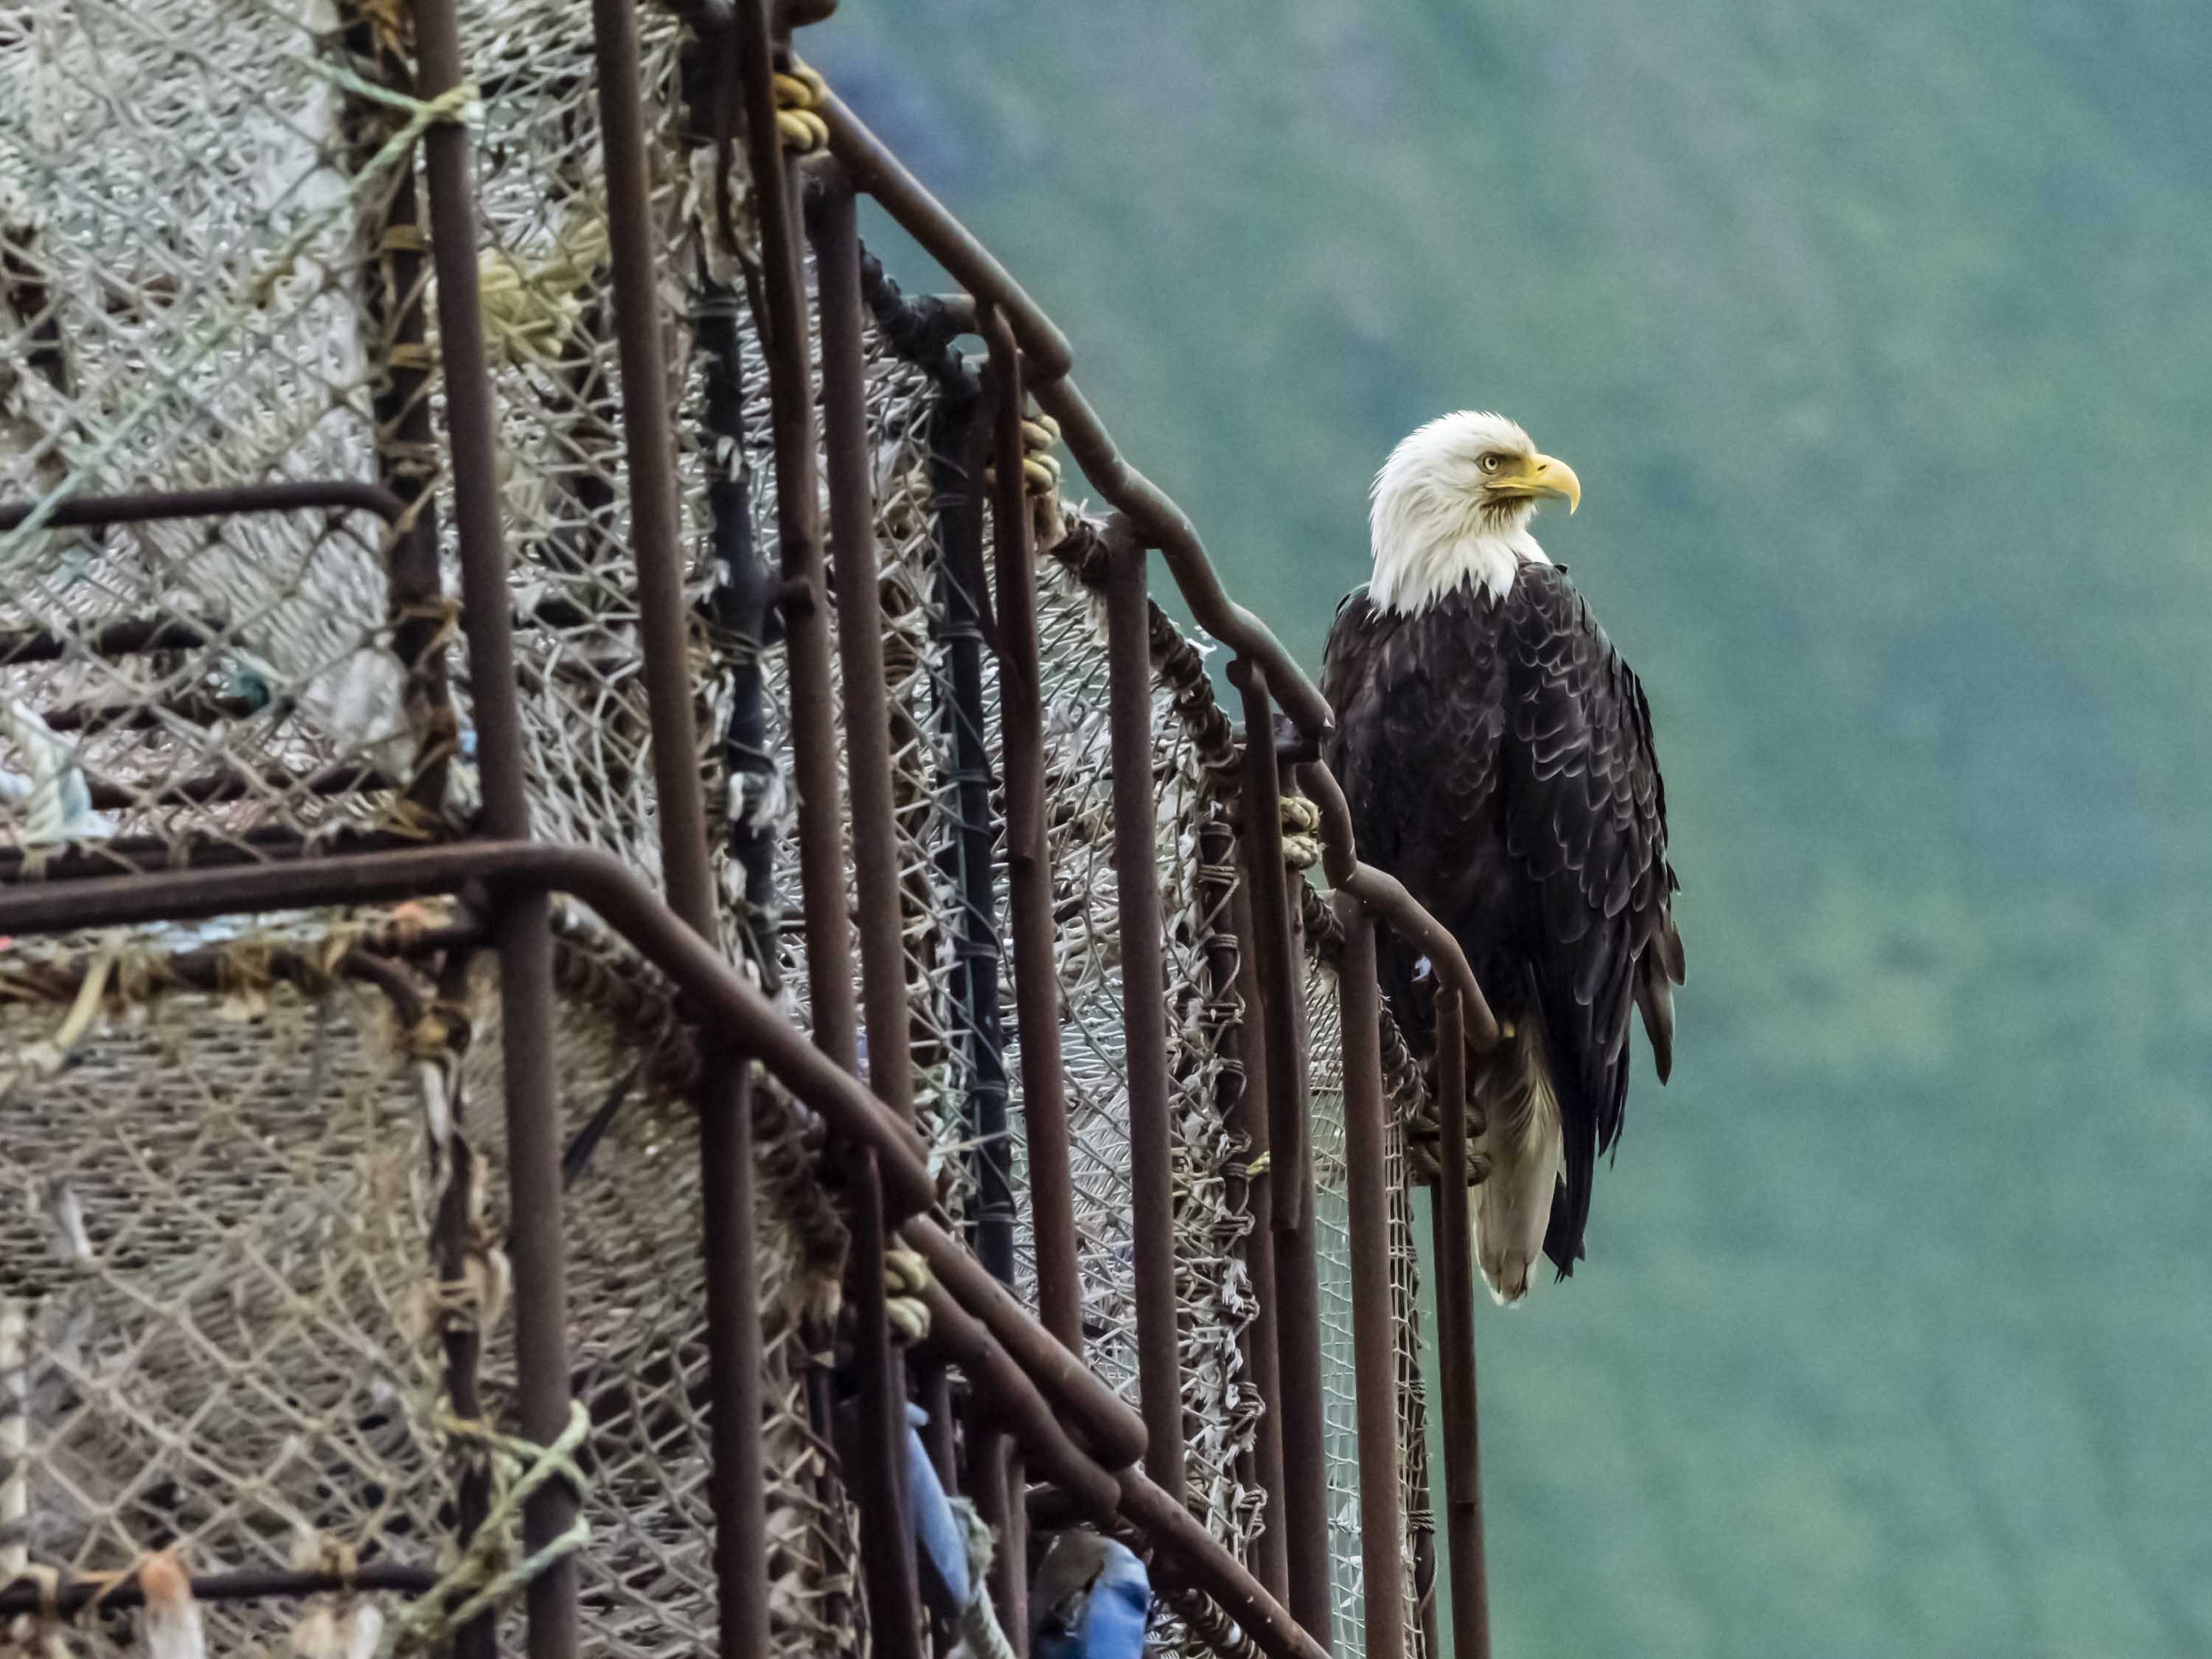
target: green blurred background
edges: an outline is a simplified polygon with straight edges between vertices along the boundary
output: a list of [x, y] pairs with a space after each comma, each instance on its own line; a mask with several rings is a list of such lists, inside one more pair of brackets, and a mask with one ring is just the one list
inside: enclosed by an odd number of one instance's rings
[[1501, 1656], [2185, 1656], [2212, 1651], [2212, 9], [2197, 0], [1285, 0], [1280, 4], [850, 0], [808, 48], [848, 98], [1018, 272], [1075, 339], [1083, 382], [1130, 455], [1191, 511], [1228, 580], [1313, 664], [1336, 597], [1365, 575], [1365, 483], [1395, 438], [1435, 412], [1472, 404], [1510, 412], [1585, 480], [1582, 514], [1538, 522], [1650, 689], [1668, 781], [1690, 972], [1672, 1088], [1638, 1078], [1620, 1161], [1601, 1174], [1585, 1273], [1480, 1324], [1497, 1646]]

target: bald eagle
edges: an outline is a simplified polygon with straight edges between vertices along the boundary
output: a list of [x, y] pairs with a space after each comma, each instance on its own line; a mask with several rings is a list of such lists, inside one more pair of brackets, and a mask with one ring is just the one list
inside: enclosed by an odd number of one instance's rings
[[[1502, 1041], [1492, 1053], [1470, 1056], [1469, 1091], [1487, 1121], [1473, 1150], [1489, 1169], [1475, 1201], [1476, 1249], [1483, 1274], [1500, 1304], [1523, 1297], [1540, 1249], [1565, 1278], [1583, 1255], [1595, 1160], [1620, 1135], [1629, 1073], [1628, 1011], [1638, 1006], [1662, 1084], [1671, 1069], [1672, 987], [1684, 980], [1684, 951], [1670, 912], [1677, 883], [1668, 858], [1664, 793], [1642, 686], [1528, 527], [1540, 499], [1579, 502], [1580, 481], [1565, 463], [1538, 453], [1521, 427], [1495, 414], [1460, 411], [1425, 425], [1399, 445], [1375, 479], [1371, 502], [1372, 580], [1340, 605], [1327, 647], [1323, 687], [1338, 723], [1324, 755], [1347, 795], [1361, 857], [1395, 875], [1458, 939], [1498, 1020]], [[1384, 943], [1383, 984], [1418, 1052], [1431, 1051], [1435, 980], [1407, 941]]]

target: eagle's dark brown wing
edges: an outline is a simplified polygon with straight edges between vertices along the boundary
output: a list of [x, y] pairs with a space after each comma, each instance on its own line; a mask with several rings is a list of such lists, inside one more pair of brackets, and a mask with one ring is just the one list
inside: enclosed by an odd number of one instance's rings
[[1664, 790], [1654, 750], [1649, 708], [1640, 684], [1559, 569], [1524, 565], [1506, 602], [1502, 623], [1510, 699], [1500, 769], [1507, 855], [1538, 895], [1540, 917], [1532, 954], [1537, 992], [1547, 1030], [1563, 1123], [1566, 1187], [1554, 1209], [1546, 1250], [1564, 1271], [1581, 1256], [1595, 1158], [1620, 1135], [1628, 1078], [1628, 1024], [1631, 1005], [1641, 1005], [1662, 1083], [1671, 1067], [1672, 985], [1683, 980], [1683, 952], [1670, 913], [1677, 883], [1668, 859]]

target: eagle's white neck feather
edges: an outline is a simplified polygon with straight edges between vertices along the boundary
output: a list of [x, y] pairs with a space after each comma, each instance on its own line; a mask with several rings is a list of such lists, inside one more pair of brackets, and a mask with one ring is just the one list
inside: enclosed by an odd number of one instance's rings
[[1386, 533], [1378, 522], [1374, 532], [1375, 566], [1369, 590], [1371, 601], [1380, 609], [1418, 615], [1464, 584], [1501, 599], [1509, 592], [1522, 562], [1549, 565], [1552, 562], [1524, 525], [1497, 532], [1470, 531], [1455, 534], [1423, 528]]
[[1399, 443], [1378, 473], [1371, 491], [1370, 532], [1374, 565], [1368, 593], [1379, 609], [1417, 615], [1465, 584], [1501, 599], [1510, 591], [1522, 563], [1552, 563], [1528, 529], [1535, 503], [1523, 499], [1504, 506], [1484, 501], [1478, 462], [1482, 449], [1493, 445], [1530, 449], [1525, 432], [1498, 416], [1463, 412], [1431, 422]]

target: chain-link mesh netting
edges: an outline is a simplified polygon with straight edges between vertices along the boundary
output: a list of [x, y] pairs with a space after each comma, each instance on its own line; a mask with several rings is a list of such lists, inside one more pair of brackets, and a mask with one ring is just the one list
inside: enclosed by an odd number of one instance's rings
[[[477, 80], [453, 99], [415, 97], [406, 8], [385, 0], [21, 0], [0, 5], [0, 842], [26, 875], [63, 844], [198, 858], [211, 842], [257, 855], [345, 830], [434, 836], [464, 828], [476, 803], [419, 138], [434, 121], [477, 123], [478, 267], [498, 434], [533, 830], [659, 867], [588, 13], [556, 0], [466, 0], [464, 55]], [[314, 913], [255, 925], [149, 927], [0, 946], [0, 1585], [23, 1569], [118, 1572], [179, 1546], [198, 1575], [337, 1561], [446, 1570], [458, 1524], [507, 1488], [478, 1425], [511, 1429], [516, 1385], [507, 1303], [499, 1002], [461, 921], [436, 912]], [[870, 433], [916, 1105], [954, 1218], [988, 1224], [994, 1171], [1012, 1175], [1020, 1285], [1030, 1273], [975, 368], [894, 325], [895, 293], [871, 269]], [[585, 1490], [586, 1638], [595, 1652], [696, 1652], [714, 1639], [695, 1056], [664, 985], [585, 915], [564, 916], [557, 970], [574, 1392], [590, 1421], [574, 1471]], [[693, 46], [672, 13], [640, 11], [700, 754], [720, 854], [725, 940], [804, 1019], [805, 966], [791, 845], [791, 736], [774, 610], [757, 572], [776, 562], [768, 386], [743, 166], [727, 166]], [[1261, 1523], [1250, 1462], [1259, 1401], [1240, 1356], [1253, 1305], [1243, 1254], [1233, 932], [1237, 737], [1215, 704], [1198, 645], [1153, 616], [1156, 866], [1166, 929], [1177, 1298], [1191, 1507], [1241, 1556]], [[1119, 933], [1095, 529], [1047, 489], [1034, 502], [1060, 1041], [1066, 1077], [1089, 1358], [1133, 1402], [1137, 1394]], [[770, 1088], [757, 1095], [772, 1616], [778, 1651], [857, 1651], [867, 1642], [855, 1519], [836, 1459], [829, 1380], [845, 1226], [819, 1176], [820, 1126]], [[1331, 1336], [1328, 1382], [1341, 1650], [1358, 1641], [1333, 996], [1315, 977], [1316, 1160]], [[330, 480], [385, 487], [396, 522], [355, 504], [70, 528], [54, 520], [66, 497]], [[273, 1652], [294, 1638], [301, 1604], [227, 1601], [210, 1612], [222, 1650]], [[1422, 1508], [1418, 1368], [1402, 1362], [1410, 1510]], [[1393, 1212], [1401, 1347], [1415, 1341], [1404, 1205]], [[128, 1645], [130, 1616], [81, 1621], [86, 1641]]]

